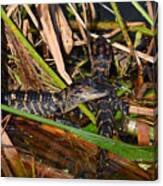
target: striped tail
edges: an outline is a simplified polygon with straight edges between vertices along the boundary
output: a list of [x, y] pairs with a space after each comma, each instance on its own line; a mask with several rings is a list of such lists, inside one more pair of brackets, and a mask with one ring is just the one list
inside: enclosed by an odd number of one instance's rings
[[2, 98], [1, 102], [16, 109], [18, 109], [22, 111], [37, 115], [40, 115], [46, 117], [50, 117], [54, 116], [54, 113], [60, 113], [61, 111], [60, 107], [56, 104], [56, 96], [53, 94], [46, 92], [42, 92], [40, 93], [32, 91], [25, 92], [23, 91], [17, 91], [13, 92], [9, 92], [2, 94]]
[[111, 105], [109, 101], [108, 97], [106, 97], [102, 99], [97, 102], [97, 109], [98, 107], [97, 115], [97, 121], [98, 133], [103, 136], [110, 138], [112, 138], [113, 134], [114, 121]]
[[[123, 101], [118, 99], [119, 98], [115, 96], [117, 95], [108, 96], [97, 101], [97, 124], [98, 132], [99, 134], [108, 138], [112, 138], [113, 136], [113, 132], [115, 121], [113, 115], [114, 111], [119, 110], [121, 110], [125, 116], [128, 112], [128, 104], [124, 103]], [[99, 149], [99, 153], [97, 155], [98, 162], [97, 167], [97, 178], [100, 178], [105, 177], [105, 174], [112, 174], [112, 169], [110, 165], [111, 164], [111, 160], [108, 159], [107, 155], [108, 151], [107, 150]]]
[[[97, 115], [97, 123], [98, 133], [103, 136], [110, 138], [112, 138], [113, 134], [114, 120], [111, 106], [109, 100], [108, 102], [109, 98], [107, 97], [105, 97], [97, 102], [97, 110], [98, 108]], [[109, 158], [108, 160], [107, 155], [108, 151], [107, 150], [99, 149], [99, 153], [97, 155], [98, 162], [97, 167], [97, 178], [99, 178], [103, 177], [105, 169], [109, 169]]]

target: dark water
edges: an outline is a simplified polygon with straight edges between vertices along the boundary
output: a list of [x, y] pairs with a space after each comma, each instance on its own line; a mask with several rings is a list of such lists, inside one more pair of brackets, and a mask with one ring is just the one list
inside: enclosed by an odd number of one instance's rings
[[[131, 2], [117, 2], [118, 7], [122, 16], [124, 20], [129, 21], [142, 21], [146, 22], [146, 21], [143, 17], [135, 8], [132, 4]], [[105, 9], [97, 3], [94, 5], [99, 8], [95, 9], [98, 10], [98, 19], [103, 20], [105, 19], [108, 20], [112, 21], [115, 20], [115, 16], [107, 10]], [[138, 3], [145, 9], [146, 11], [147, 9], [147, 7], [146, 2], [148, 1], [142, 1]], [[157, 9], [158, 4], [156, 2], [152, 2], [153, 8], [156, 9]], [[102, 3], [109, 7], [111, 8], [109, 1], [107, 2], [109, 3]]]

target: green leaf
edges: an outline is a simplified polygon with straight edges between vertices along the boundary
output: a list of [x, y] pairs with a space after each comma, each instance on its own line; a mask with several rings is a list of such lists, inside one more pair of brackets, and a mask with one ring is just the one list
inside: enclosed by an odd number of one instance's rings
[[154, 89], [150, 89], [147, 91], [146, 92], [143, 97], [147, 99], [151, 98], [155, 98], [156, 96], [156, 90]]
[[151, 30], [145, 26], [129, 26], [129, 31], [134, 32], [142, 32], [140, 33], [144, 34], [148, 36], [151, 36], [152, 37], [156, 35], [157, 31], [156, 30], [152, 31], [154, 30]]
[[153, 21], [146, 11], [144, 9], [138, 2], [134, 1], [131, 2], [133, 5], [141, 14], [148, 22], [152, 27], [154, 25]]
[[134, 44], [134, 48], [138, 48], [137, 47], [140, 43], [141, 42], [142, 34], [139, 30], [136, 34]]
[[122, 80], [120, 80], [119, 83], [121, 86], [120, 88], [116, 90], [116, 95], [119, 97], [126, 93], [131, 93], [131, 90], [130, 89], [132, 88], [132, 84], [131, 81], [128, 81], [126, 82]]
[[117, 111], [114, 116], [115, 120], [118, 121], [122, 119], [122, 115], [123, 116], [121, 111]]
[[88, 124], [85, 128], [84, 126], [83, 130], [86, 131], [97, 134], [97, 129], [96, 125], [95, 125], [92, 123]]

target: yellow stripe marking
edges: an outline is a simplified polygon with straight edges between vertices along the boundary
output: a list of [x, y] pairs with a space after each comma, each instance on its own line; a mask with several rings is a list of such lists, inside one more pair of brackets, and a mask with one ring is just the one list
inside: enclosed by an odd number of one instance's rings
[[34, 106], [33, 102], [30, 102], [30, 105], [33, 111], [33, 113], [38, 114], [39, 114], [36, 110]]
[[12, 93], [11, 96], [11, 100], [15, 100], [16, 98], [16, 94]]
[[28, 94], [26, 92], [24, 95], [24, 101], [27, 101], [28, 99]]

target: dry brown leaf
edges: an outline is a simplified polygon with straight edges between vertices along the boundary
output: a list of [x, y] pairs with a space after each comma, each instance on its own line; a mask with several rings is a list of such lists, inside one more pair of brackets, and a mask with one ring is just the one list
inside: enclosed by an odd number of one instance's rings
[[[24, 90], [32, 90], [30, 89], [38, 90], [43, 89], [42, 82], [41, 84], [38, 75], [38, 73], [34, 65], [35, 63], [34, 59], [30, 56], [28, 51], [27, 50], [23, 45], [16, 37], [7, 26], [5, 26], [5, 30], [7, 42], [11, 52], [12, 56], [16, 57], [15, 58], [14, 61], [16, 65], [16, 68], [14, 69], [19, 76], [21, 80], [22, 86], [21, 84], [21, 89]], [[14, 88], [17, 89], [19, 85], [18, 84], [14, 84]], [[8, 86], [9, 90], [11, 88], [10, 83]], [[13, 87], [12, 88], [13, 90]]]
[[13, 177], [14, 176], [12, 172], [10, 167], [9, 166], [8, 162], [7, 162], [6, 158], [3, 157], [3, 154], [1, 157], [1, 169], [4, 177]]
[[7, 16], [10, 17], [11, 16], [14, 11], [15, 13], [15, 11], [18, 7], [18, 5], [16, 4], [14, 5], [9, 5], [7, 8]]
[[60, 30], [62, 40], [64, 48], [66, 53], [69, 54], [71, 51], [73, 47], [73, 40], [72, 35], [73, 37], [72, 31], [62, 11], [62, 10], [59, 5], [55, 5], [55, 15], [59, 30]]
[[72, 82], [71, 78], [70, 77], [67, 72], [66, 72], [64, 63], [62, 55], [58, 41], [56, 33], [53, 27], [53, 26], [49, 11], [48, 6], [47, 4], [41, 4], [37, 6], [37, 9], [40, 16], [40, 20], [42, 25], [44, 37], [46, 38], [49, 49], [52, 55], [55, 60], [55, 61], [57, 68], [58, 71], [61, 76], [67, 83], [67, 84], [71, 84]]
[[[3, 132], [2, 137], [1, 135], [2, 145], [2, 149], [4, 153], [5, 156], [10, 164], [10, 165], [12, 169], [12, 170], [16, 176], [21, 177], [27, 177], [27, 173], [25, 168], [16, 149], [14, 147], [11, 141], [6, 132]], [[1, 130], [2, 131], [3, 131], [2, 127]]]
[[33, 44], [32, 34], [33, 33], [29, 32], [30, 27], [28, 18], [27, 20], [26, 18], [24, 21], [23, 19], [23, 33], [25, 37], [27, 37], [31, 44], [32, 43]]
[[76, 136], [71, 133], [63, 131], [52, 126], [40, 125], [36, 122], [24, 120], [21, 118], [15, 117], [10, 124], [14, 126], [14, 130], [18, 131], [16, 136], [8, 131], [14, 143], [19, 147], [23, 147], [25, 153], [27, 150], [33, 153], [37, 157], [39, 156], [45, 162], [51, 162], [55, 162], [57, 166], [61, 169], [68, 169], [71, 174], [76, 175], [80, 175], [85, 172], [94, 177], [96, 170], [96, 165], [95, 163], [97, 150], [96, 146]]

